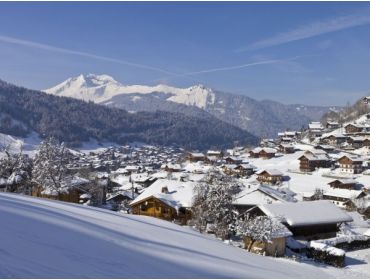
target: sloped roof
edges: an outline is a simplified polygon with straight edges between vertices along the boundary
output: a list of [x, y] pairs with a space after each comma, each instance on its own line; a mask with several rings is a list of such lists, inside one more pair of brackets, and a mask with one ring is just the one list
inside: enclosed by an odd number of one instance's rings
[[[137, 197], [129, 205], [134, 205], [149, 198], [150, 197], [154, 197], [158, 199], [177, 210], [181, 207], [192, 207], [193, 191], [196, 183], [190, 181], [182, 182], [177, 180], [159, 179], [147, 188]], [[162, 189], [167, 186], [168, 193], [163, 193]]]
[[279, 203], [259, 205], [258, 207], [267, 215], [273, 217], [282, 217], [285, 222], [290, 226], [304, 226], [324, 224], [347, 222], [354, 221], [351, 217], [342, 210], [329, 201], [321, 200], [316, 201], [306, 201], [293, 203], [289, 202], [285, 203]]
[[283, 176], [283, 173], [276, 169], [265, 169], [261, 170], [255, 173], [258, 175], [263, 173], [264, 172], [265, 172], [271, 175], [272, 176]]

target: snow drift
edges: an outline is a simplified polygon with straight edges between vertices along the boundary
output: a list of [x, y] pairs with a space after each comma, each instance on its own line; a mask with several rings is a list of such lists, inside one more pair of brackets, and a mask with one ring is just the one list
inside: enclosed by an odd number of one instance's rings
[[188, 228], [164, 221], [148, 217], [118, 214], [107, 210], [11, 194], [0, 194], [0, 216], [2, 223], [0, 233], [0, 278], [146, 278], [303, 278], [327, 278], [320, 268], [282, 259], [276, 259], [255, 255], [223, 243], [210, 237], [202, 235]]

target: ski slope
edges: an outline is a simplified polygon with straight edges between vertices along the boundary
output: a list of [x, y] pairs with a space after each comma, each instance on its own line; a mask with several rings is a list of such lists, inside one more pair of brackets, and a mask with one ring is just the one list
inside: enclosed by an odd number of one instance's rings
[[0, 217], [1, 221], [0, 240], [0, 278], [170, 278], [325, 278], [330, 277], [324, 272], [325, 268], [291, 261], [284, 259], [278, 259], [251, 254], [242, 249], [233, 247], [211, 237], [200, 234], [187, 227], [183, 227], [164, 221], [148, 217], [118, 214], [107, 210], [5, 193], [0, 195]]

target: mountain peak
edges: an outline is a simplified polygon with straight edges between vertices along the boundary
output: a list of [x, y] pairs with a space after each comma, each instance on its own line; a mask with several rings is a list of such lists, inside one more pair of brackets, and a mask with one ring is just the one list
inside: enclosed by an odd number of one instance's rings
[[213, 100], [214, 95], [212, 90], [200, 84], [192, 86], [188, 88], [179, 88], [161, 84], [156, 86], [134, 85], [124, 85], [115, 80], [113, 77], [104, 74], [100, 75], [90, 73], [86, 75], [82, 74], [74, 78], [70, 78], [54, 87], [43, 91], [47, 92], [46, 93], [80, 99], [87, 101], [93, 101], [97, 103], [105, 102], [117, 95], [126, 94], [149, 94], [157, 92], [160, 92], [171, 95], [166, 99], [172, 102], [195, 106], [201, 108], [205, 108], [209, 100]]

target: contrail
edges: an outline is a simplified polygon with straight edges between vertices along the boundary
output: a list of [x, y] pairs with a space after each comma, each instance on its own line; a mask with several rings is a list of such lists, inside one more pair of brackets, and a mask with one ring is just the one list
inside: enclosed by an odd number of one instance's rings
[[273, 36], [253, 43], [245, 47], [240, 48], [235, 51], [240, 52], [251, 50], [255, 50], [284, 44], [291, 42], [305, 39], [317, 36], [324, 34], [342, 30], [354, 27], [359, 26], [370, 24], [370, 13], [366, 13], [362, 13], [352, 14], [348, 15], [324, 20], [312, 22], [308, 24], [300, 26], [294, 29], [285, 32], [279, 33]]
[[19, 39], [17, 38], [0, 35], [0, 41], [2, 42], [20, 45], [35, 48], [53, 52], [55, 52], [67, 54], [90, 58], [103, 61], [111, 62], [143, 69], [164, 73], [168, 75], [174, 76], [178, 74], [163, 69], [143, 64], [140, 64], [132, 62], [114, 58], [103, 56], [93, 54], [86, 52], [72, 50], [70, 49], [62, 48], [46, 44], [25, 40]]
[[232, 66], [217, 68], [208, 69], [194, 72], [190, 72], [176, 75], [176, 77], [189, 76], [207, 73], [210, 73], [222, 71], [227, 71], [245, 68], [253, 66], [268, 64], [273, 64], [290, 61], [296, 60], [302, 57], [303, 56], [294, 56], [296, 57], [285, 59], [279, 59], [267, 60], [250, 63]]

